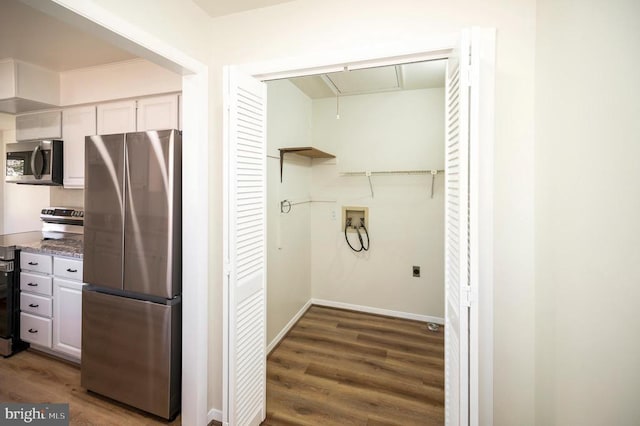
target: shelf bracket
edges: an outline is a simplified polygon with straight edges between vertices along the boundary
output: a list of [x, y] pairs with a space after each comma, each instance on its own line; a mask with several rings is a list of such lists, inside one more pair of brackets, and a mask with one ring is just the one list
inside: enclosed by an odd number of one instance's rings
[[293, 148], [279, 148], [280, 173], [281, 183], [283, 182], [283, 168], [284, 158], [285, 154], [290, 153], [295, 153], [306, 156], [312, 158], [335, 158], [335, 156], [319, 150], [315, 148], [311, 147], [297, 147]]
[[369, 171], [365, 172], [365, 173], [368, 179], [370, 188], [371, 196], [373, 199], [374, 197], [374, 193], [372, 184], [371, 179], [371, 172]]

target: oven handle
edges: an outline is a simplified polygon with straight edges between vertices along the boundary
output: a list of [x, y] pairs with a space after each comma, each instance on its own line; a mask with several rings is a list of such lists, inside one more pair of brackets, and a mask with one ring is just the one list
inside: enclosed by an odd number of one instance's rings
[[41, 152], [41, 146], [39, 143], [34, 149], [31, 158], [31, 167], [33, 175], [35, 179], [40, 180], [42, 177], [42, 170], [36, 170], [36, 158], [38, 155], [42, 155]]

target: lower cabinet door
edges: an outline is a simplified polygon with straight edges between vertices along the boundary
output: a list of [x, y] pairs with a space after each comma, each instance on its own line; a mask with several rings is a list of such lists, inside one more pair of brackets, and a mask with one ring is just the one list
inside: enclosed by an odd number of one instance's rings
[[56, 278], [53, 279], [53, 340], [52, 349], [59, 352], [69, 355], [79, 360], [81, 355], [82, 313], [82, 283]]
[[52, 323], [52, 319], [33, 315], [26, 313], [20, 313], [20, 336], [23, 341], [49, 348], [51, 347], [52, 340], [51, 335]]

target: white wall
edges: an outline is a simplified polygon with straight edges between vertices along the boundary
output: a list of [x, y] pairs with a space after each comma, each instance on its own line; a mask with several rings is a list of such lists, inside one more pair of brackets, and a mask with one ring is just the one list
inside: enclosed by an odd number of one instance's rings
[[636, 401], [640, 390], [640, 321], [637, 316], [640, 297], [640, 169], [639, 165], [640, 151], [640, 84], [637, 74], [640, 63], [640, 3], [635, 0], [618, 0], [604, 3], [561, 0], [539, 0], [537, 12], [536, 110], [536, 424], [542, 426], [565, 425], [637, 425], [640, 420], [640, 404]]
[[[440, 318], [444, 317], [444, 271], [443, 267], [444, 215], [443, 173], [437, 176], [434, 187], [434, 199], [430, 198], [431, 176], [372, 176], [374, 198], [371, 194], [367, 177], [343, 177], [338, 174], [345, 171], [419, 170], [444, 168], [444, 89], [426, 89], [342, 97], [340, 101], [340, 120], [336, 119], [336, 98], [316, 99], [313, 103], [313, 145], [337, 156], [336, 161], [317, 161], [313, 168], [313, 198], [338, 202], [314, 204], [312, 212], [312, 293], [314, 298]], [[369, 230], [371, 244], [369, 252], [354, 253], [345, 242], [341, 215], [343, 205], [369, 207]], [[421, 278], [412, 277], [412, 265], [421, 266]], [[351, 234], [352, 243], [357, 240]]]
[[84, 207], [84, 190], [80, 189], [64, 189], [62, 186], [50, 187], [50, 200], [51, 206], [56, 207]]
[[[311, 184], [311, 161], [307, 158], [295, 155], [286, 155], [284, 164], [283, 183], [280, 182], [279, 159], [267, 158], [268, 175], [267, 194], [267, 343], [271, 342], [311, 297], [311, 247], [310, 204], [293, 205], [290, 212], [285, 214], [280, 212], [280, 201], [285, 199], [296, 202], [309, 200]], [[279, 157], [278, 148], [300, 146], [309, 146], [311, 142], [311, 100], [289, 81], [280, 80], [267, 83], [267, 99], [268, 103], [267, 130], [268, 156]]]
[[[394, 2], [355, 0], [299, 1], [218, 18], [212, 21], [211, 58], [212, 84], [221, 86], [222, 65], [228, 64], [315, 57], [328, 63], [341, 63], [335, 58], [358, 52], [362, 57], [377, 49], [389, 51], [423, 43], [426, 47], [429, 39], [473, 25], [497, 27], [495, 172], [494, 295], [494, 359], [493, 392], [485, 390], [486, 382], [481, 382], [481, 424], [512, 425], [531, 425], [534, 417], [534, 249], [533, 218], [534, 100], [535, 0], [504, 0], [444, 2], [432, 0], [401, 0]], [[222, 366], [222, 279], [212, 275], [211, 292], [211, 362], [213, 366]], [[222, 161], [218, 147], [222, 139], [222, 128], [217, 128], [211, 158], [212, 183], [220, 180]], [[212, 117], [213, 123], [222, 121], [222, 92], [213, 92], [211, 101], [216, 112]], [[212, 214], [212, 224], [220, 223], [222, 213], [218, 197], [212, 197], [209, 204]], [[212, 376], [211, 388], [221, 388], [221, 382]], [[209, 400], [214, 407], [220, 407], [223, 402], [215, 397]], [[495, 407], [487, 406], [487, 398], [493, 396]], [[221, 240], [213, 236], [212, 246], [221, 245]]]
[[[0, 182], [2, 198], [2, 206], [0, 216], [3, 220], [2, 233], [6, 234], [19, 232], [38, 231], [41, 229], [41, 223], [39, 217], [40, 212], [42, 208], [49, 206], [49, 187], [45, 186], [25, 185], [20, 185], [13, 183], [6, 183], [4, 179], [6, 174], [5, 165], [5, 161], [2, 161], [2, 182]], [[2, 154], [0, 158], [5, 159], [5, 144], [16, 142], [15, 127], [15, 116], [4, 114], [0, 114], [0, 132], [2, 135]]]

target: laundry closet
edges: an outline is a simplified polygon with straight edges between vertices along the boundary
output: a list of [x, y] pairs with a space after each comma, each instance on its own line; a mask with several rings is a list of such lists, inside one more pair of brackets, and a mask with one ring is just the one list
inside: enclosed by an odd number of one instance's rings
[[444, 314], [444, 235], [445, 61], [424, 62], [267, 81], [267, 352], [271, 351], [311, 304], [322, 305], [443, 324]]

